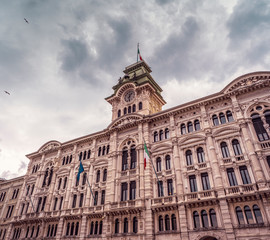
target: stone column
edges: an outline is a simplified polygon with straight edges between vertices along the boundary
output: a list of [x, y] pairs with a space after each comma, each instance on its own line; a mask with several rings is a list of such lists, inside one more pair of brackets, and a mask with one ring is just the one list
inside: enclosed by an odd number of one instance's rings
[[139, 143], [137, 150], [138, 148], [138, 159], [137, 159], [139, 171], [139, 185], [138, 183], [139, 189], [139, 197], [143, 199], [144, 199], [145, 195], [144, 182], [144, 145], [143, 132], [143, 128], [142, 123], [139, 123], [138, 127], [139, 141], [140, 145]]
[[56, 236], [56, 240], [60, 240], [62, 235], [63, 235], [64, 227], [64, 218], [63, 217], [61, 218], [60, 219], [58, 223], [57, 233]]
[[80, 230], [79, 239], [81, 240], [86, 238], [87, 234], [87, 219], [86, 215], [83, 215], [82, 217]]
[[189, 240], [188, 233], [188, 229], [187, 218], [185, 206], [184, 206], [182, 202], [178, 207], [179, 220], [181, 240]]
[[247, 126], [245, 122], [243, 121], [240, 122], [240, 127], [242, 131], [243, 137], [246, 144], [248, 155], [253, 167], [254, 175], [255, 178], [258, 183], [258, 187], [261, 189], [266, 187], [265, 182], [265, 178], [262, 170], [258, 159], [256, 155], [254, 147], [248, 133]]
[[230, 215], [228, 204], [226, 200], [227, 199], [220, 199], [220, 203], [219, 203], [222, 217], [224, 225], [227, 238], [227, 240], [236, 240], [233, 227], [232, 222]]
[[219, 166], [217, 156], [214, 145], [213, 139], [211, 135], [211, 131], [210, 129], [206, 129], [206, 140], [209, 156], [210, 160], [211, 158], [210, 164], [212, 168], [213, 178], [215, 186], [216, 191], [217, 190], [219, 197], [225, 196], [224, 195], [223, 184]]

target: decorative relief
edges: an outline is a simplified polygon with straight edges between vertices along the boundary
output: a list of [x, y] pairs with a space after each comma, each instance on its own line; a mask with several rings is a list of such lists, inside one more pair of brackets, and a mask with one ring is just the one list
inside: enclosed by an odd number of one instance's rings
[[42, 146], [39, 151], [40, 153], [50, 151], [56, 149], [57, 149], [62, 146], [61, 145], [59, 142], [55, 141], [52, 142], [49, 142]]
[[128, 116], [124, 118], [122, 118], [113, 123], [111, 126], [109, 126], [110, 129], [114, 128], [118, 128], [131, 123], [135, 123], [137, 121], [142, 119], [142, 117], [141, 116], [137, 116], [131, 115], [133, 116]]

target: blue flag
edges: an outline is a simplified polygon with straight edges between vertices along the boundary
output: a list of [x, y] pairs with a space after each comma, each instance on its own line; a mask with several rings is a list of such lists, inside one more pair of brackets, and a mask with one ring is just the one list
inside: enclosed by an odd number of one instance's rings
[[82, 164], [80, 160], [80, 163], [79, 168], [77, 176], [77, 180], [79, 183], [80, 175], [83, 171], [84, 173], [84, 169]]

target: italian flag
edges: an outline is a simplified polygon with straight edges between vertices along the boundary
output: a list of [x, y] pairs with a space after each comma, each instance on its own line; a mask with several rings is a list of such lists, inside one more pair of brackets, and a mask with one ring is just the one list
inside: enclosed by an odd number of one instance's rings
[[144, 143], [144, 170], [146, 167], [147, 162], [149, 162], [150, 156], [150, 155], [145, 142]]
[[143, 60], [140, 54], [139, 47], [138, 50], [138, 54], [141, 61], [143, 61]]

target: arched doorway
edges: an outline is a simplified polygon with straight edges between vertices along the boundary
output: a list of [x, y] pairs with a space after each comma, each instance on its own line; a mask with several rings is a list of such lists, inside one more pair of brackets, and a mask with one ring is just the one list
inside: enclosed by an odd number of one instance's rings
[[217, 240], [217, 238], [209, 236], [204, 236], [206, 237], [203, 237], [199, 240]]

